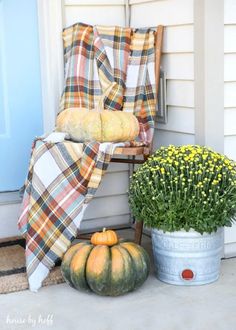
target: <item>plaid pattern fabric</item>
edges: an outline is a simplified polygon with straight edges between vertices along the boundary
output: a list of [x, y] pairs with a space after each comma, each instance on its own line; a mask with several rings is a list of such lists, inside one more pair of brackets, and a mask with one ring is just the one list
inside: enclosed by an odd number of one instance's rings
[[[33, 145], [29, 171], [18, 225], [21, 232], [26, 238], [26, 260], [29, 283], [31, 291], [37, 291], [57, 260], [61, 258], [70, 245], [76, 235], [86, 207], [93, 197], [110, 160], [114, 150], [120, 144], [104, 143], [90, 143], [82, 144], [69, 141], [55, 142], [50, 142], [46, 139], [38, 138]], [[129, 28], [95, 26], [76, 24], [63, 32], [65, 61], [65, 86], [61, 101], [60, 110], [76, 107], [84, 107], [90, 109], [96, 107], [101, 95], [105, 93], [104, 108], [112, 110], [123, 110], [135, 113], [140, 121], [141, 136], [142, 142], [148, 143], [152, 135], [155, 98], [154, 87], [155, 83], [154, 74], [154, 39], [153, 32], [148, 30], [137, 30], [133, 31]]]
[[85, 210], [89, 202], [94, 195], [104, 173], [109, 163], [114, 147], [112, 143], [99, 143], [93, 142], [85, 144], [77, 143], [66, 141], [58, 143], [50, 143], [46, 142], [41, 139], [37, 139], [33, 146], [28, 176], [23, 201], [21, 213], [18, 224], [21, 232], [26, 238], [26, 259], [27, 271], [30, 287], [32, 291], [36, 291], [41, 285], [42, 280], [46, 277], [50, 269], [54, 266], [56, 261], [61, 258], [68, 248], [76, 235]]
[[131, 55], [129, 59], [126, 83], [126, 87], [124, 97], [123, 111], [126, 111], [134, 113], [138, 119], [140, 127], [140, 133], [139, 137], [141, 141], [148, 144], [152, 142], [154, 131], [154, 120], [156, 101], [155, 78], [155, 52], [154, 43], [155, 39], [153, 30], [148, 29], [136, 29], [133, 34], [131, 45]]
[[65, 71], [65, 87], [60, 106], [60, 112], [67, 108], [82, 107], [89, 109], [94, 109], [98, 103], [100, 97], [113, 82], [113, 88], [109, 90], [109, 94], [105, 97], [104, 108], [112, 110], [121, 110], [122, 108], [128, 60], [130, 50], [131, 28], [96, 26], [94, 27], [80, 23], [78, 23], [68, 28], [63, 31], [64, 49]]
[[98, 104], [100, 96], [105, 93], [104, 108], [111, 110], [121, 110], [131, 112], [137, 116], [140, 126], [140, 140], [145, 144], [151, 143], [154, 132], [154, 122], [156, 95], [155, 88], [154, 64], [155, 60], [154, 31], [150, 29], [136, 29], [116, 27], [97, 26], [93, 27], [78, 23], [68, 28], [63, 31], [65, 67], [65, 86], [60, 106], [60, 111], [69, 108], [74, 108], [84, 107], [90, 109], [94, 109]]

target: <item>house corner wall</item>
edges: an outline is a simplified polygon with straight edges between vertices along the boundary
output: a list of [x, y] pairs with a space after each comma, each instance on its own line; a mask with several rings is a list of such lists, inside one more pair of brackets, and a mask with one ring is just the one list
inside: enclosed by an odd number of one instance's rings
[[194, 67], [195, 71], [195, 125], [196, 143], [210, 147], [219, 152], [224, 153], [224, 68], [223, 63], [224, 59], [223, 55], [224, 43], [224, 0], [214, 1], [216, 0], [194, 0], [194, 45], [195, 63]]
[[[224, 151], [227, 156], [232, 159], [236, 160], [236, 1], [232, 0], [224, 0]], [[226, 228], [225, 233], [225, 256], [227, 257], [236, 256], [236, 224], [230, 228]]]

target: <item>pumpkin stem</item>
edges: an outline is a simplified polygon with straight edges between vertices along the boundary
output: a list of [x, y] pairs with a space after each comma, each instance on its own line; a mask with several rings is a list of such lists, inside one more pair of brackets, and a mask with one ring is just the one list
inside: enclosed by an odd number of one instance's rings
[[103, 229], [103, 232], [107, 231], [106, 230], [105, 226]]

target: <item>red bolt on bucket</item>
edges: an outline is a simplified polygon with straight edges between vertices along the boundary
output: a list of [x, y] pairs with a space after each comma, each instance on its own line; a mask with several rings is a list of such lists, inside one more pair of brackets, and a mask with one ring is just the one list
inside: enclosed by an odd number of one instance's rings
[[192, 270], [188, 269], [184, 269], [186, 270], [183, 270], [181, 275], [182, 277], [182, 279], [187, 280], [192, 280], [194, 278], [194, 274]]

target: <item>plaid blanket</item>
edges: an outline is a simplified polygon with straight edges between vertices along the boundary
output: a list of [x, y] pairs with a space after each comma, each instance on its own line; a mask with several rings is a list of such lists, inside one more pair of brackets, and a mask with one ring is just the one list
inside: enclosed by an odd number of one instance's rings
[[94, 109], [99, 101], [100, 96], [108, 90], [108, 86], [113, 83], [113, 87], [106, 96], [104, 103], [104, 108], [111, 110], [121, 110], [130, 112], [135, 114], [140, 124], [140, 141], [145, 144], [149, 144], [152, 140], [154, 132], [154, 120], [156, 99], [155, 88], [155, 69], [154, 71], [155, 55], [154, 40], [155, 38], [154, 31], [150, 29], [134, 29], [117, 27], [97, 26], [93, 27], [85, 24], [78, 23], [68, 28], [63, 31], [64, 47], [65, 71], [65, 86], [60, 105], [60, 112], [67, 108], [82, 107], [89, 109]]
[[[21, 232], [26, 238], [26, 261], [29, 283], [31, 291], [37, 291], [50, 270], [66, 251], [77, 234], [85, 209], [94, 195], [117, 144], [92, 142], [83, 144], [65, 140], [50, 142], [50, 137], [46, 139], [37, 138], [33, 145], [29, 171], [18, 225]], [[92, 26], [81, 24], [77, 24], [63, 31], [65, 55], [65, 86], [61, 100], [60, 110], [75, 107], [84, 107], [91, 109], [95, 107], [100, 97], [109, 85], [113, 86], [105, 97], [104, 108], [112, 110], [121, 110], [134, 112], [140, 120], [141, 137], [144, 142], [148, 142], [153, 133], [153, 116], [155, 105], [154, 50], [154, 39], [153, 32], [148, 30], [138, 30], [132, 31], [128, 28]]]
[[62, 257], [71, 244], [71, 241], [77, 236], [77, 232], [84, 213], [87, 206], [99, 185], [102, 176], [108, 165], [114, 146], [110, 143], [90, 143], [84, 144], [67, 141], [56, 143], [47, 142], [40, 139], [36, 139], [33, 146], [30, 164], [23, 201], [21, 215], [19, 219], [19, 228], [22, 234], [26, 235], [26, 260], [27, 272], [31, 291], [37, 291], [41, 285], [42, 281], [48, 274], [50, 269], [54, 266], [58, 259]]

